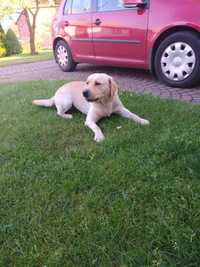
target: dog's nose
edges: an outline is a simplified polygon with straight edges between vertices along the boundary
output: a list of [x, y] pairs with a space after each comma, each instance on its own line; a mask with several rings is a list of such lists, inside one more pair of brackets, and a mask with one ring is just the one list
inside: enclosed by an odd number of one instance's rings
[[90, 91], [89, 90], [85, 90], [84, 92], [83, 90], [83, 95], [85, 98], [89, 97], [90, 93]]

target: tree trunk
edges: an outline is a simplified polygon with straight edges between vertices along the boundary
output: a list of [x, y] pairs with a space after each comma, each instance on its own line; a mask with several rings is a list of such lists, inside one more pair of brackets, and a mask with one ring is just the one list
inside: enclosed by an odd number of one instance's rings
[[39, 53], [36, 51], [35, 40], [34, 34], [32, 34], [34, 33], [30, 34], [30, 49], [31, 55], [35, 55]]
[[[28, 28], [29, 30], [30, 40], [29, 38], [30, 44], [30, 51], [31, 55], [35, 55], [39, 53], [36, 51], [35, 38], [36, 21], [36, 17], [39, 9], [36, 9], [36, 12], [34, 13], [30, 10], [28, 11], [25, 7], [24, 12], [25, 16], [26, 16]], [[29, 15], [29, 11], [31, 13], [32, 17], [32, 26], [31, 24]]]
[[36, 50], [35, 41], [35, 37], [36, 21], [36, 16], [34, 13], [33, 18], [32, 29], [30, 35], [30, 45], [31, 55], [39, 54], [38, 53]]

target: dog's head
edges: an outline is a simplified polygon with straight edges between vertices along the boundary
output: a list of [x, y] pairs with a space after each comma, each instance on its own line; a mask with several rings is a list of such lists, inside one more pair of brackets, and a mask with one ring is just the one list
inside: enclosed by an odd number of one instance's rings
[[112, 100], [113, 97], [117, 91], [118, 87], [116, 83], [111, 76], [108, 75], [103, 73], [96, 73], [91, 75], [87, 78], [85, 90], [83, 91], [83, 95], [86, 99], [87, 101], [92, 102], [106, 102], [110, 100]]

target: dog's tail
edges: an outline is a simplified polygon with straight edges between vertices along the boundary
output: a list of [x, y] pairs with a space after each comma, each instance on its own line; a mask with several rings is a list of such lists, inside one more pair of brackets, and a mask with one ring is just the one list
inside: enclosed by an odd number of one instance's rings
[[32, 104], [39, 106], [50, 107], [54, 106], [54, 97], [53, 97], [49, 99], [40, 99], [34, 100], [33, 99]]

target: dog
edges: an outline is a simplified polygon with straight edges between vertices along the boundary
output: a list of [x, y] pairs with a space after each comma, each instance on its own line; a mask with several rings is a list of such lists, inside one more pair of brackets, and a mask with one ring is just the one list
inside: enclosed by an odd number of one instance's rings
[[85, 126], [89, 127], [93, 131], [94, 135], [94, 140], [97, 142], [103, 141], [105, 137], [102, 131], [97, 124], [100, 119], [104, 117], [108, 117], [113, 113], [132, 120], [140, 124], [144, 125], [148, 125], [149, 121], [145, 119], [141, 118], [124, 107], [118, 96], [118, 87], [116, 83], [112, 77], [106, 74], [102, 73], [96, 73], [90, 75], [85, 82], [79, 81], [74, 81], [66, 84], [59, 88], [55, 94], [52, 98], [48, 99], [33, 100], [32, 104], [39, 106], [50, 107], [55, 106], [57, 110], [57, 114], [63, 118], [68, 119], [72, 118], [72, 114], [66, 114], [67, 111], [73, 106], [81, 112], [86, 115]]

